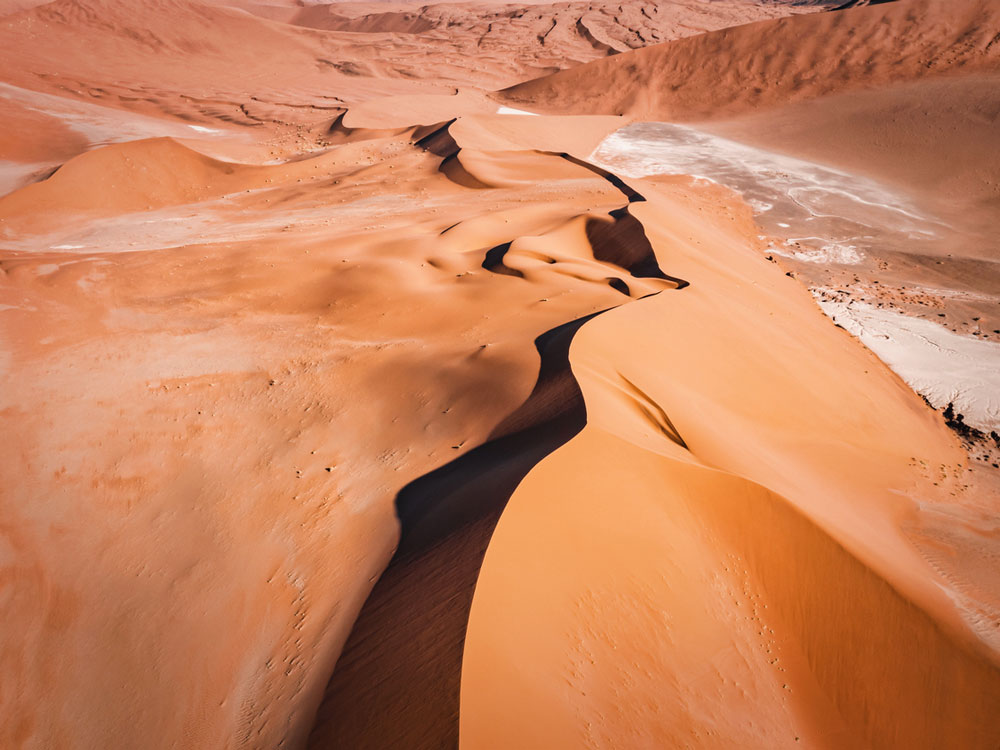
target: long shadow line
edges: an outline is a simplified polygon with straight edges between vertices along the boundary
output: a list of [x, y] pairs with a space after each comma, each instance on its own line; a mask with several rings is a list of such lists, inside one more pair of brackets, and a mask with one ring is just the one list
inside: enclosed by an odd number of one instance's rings
[[473, 592], [489, 539], [510, 496], [532, 467], [579, 432], [587, 421], [582, 395], [570, 369], [568, 353], [572, 338], [582, 325], [603, 311], [558, 326], [534, 340], [542, 362], [536, 384], [529, 398], [495, 429], [486, 443], [405, 486], [396, 497], [396, 506], [402, 529], [399, 548], [364, 605], [334, 671], [309, 741], [309, 748], [440, 750], [458, 746], [458, 715], [462, 653]]

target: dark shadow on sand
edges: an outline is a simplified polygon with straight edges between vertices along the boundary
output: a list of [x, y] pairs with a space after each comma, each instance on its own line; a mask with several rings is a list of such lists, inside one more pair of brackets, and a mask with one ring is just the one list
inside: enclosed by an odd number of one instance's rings
[[310, 748], [439, 750], [458, 747], [458, 717], [461, 667], [465, 633], [475, 585], [492, 532], [506, 504], [521, 480], [539, 461], [577, 434], [586, 423], [583, 397], [569, 368], [569, 345], [577, 330], [600, 312], [560, 325], [535, 340], [541, 361], [538, 379], [530, 397], [495, 429], [486, 443], [404, 487], [397, 496], [396, 506], [402, 529], [399, 548], [363, 607], [328, 686], [309, 743]]

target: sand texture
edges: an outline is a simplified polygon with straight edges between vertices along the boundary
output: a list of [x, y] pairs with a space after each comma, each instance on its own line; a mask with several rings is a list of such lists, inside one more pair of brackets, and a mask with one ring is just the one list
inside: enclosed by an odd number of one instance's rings
[[0, 3], [0, 428], [0, 748], [35, 750], [118, 748], [574, 750], [578, 748], [996, 748], [1000, 743], [1000, 435], [1000, 275], [995, 235], [1000, 217], [1000, 8], [987, 0], [826, 3], [757, 2], [300, 3], [289, 0], [10, 0]]

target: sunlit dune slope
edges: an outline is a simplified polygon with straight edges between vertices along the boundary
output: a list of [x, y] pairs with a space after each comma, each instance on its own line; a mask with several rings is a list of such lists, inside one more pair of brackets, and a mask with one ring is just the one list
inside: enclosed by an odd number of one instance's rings
[[[615, 747], [984, 747], [1000, 743], [995, 500], [971, 479], [965, 454], [944, 421], [868, 350], [825, 317], [801, 284], [774, 261], [749, 206], [721, 186], [682, 176], [630, 180], [587, 161], [602, 140], [634, 117], [713, 118], [718, 127], [753, 129], [758, 106], [831, 107], [863, 132], [874, 90], [923, 85], [899, 94], [903, 114], [961, 73], [954, 108], [987, 85], [999, 46], [984, 31], [998, 16], [990, 2], [913, 0], [744, 27], [632, 52], [626, 50], [700, 30], [814, 9], [742, 0], [720, 2], [395, 5], [101, 0], [0, 3], [0, 105], [11, 126], [0, 141], [5, 194], [0, 201], [0, 432], [8, 438], [0, 472], [0, 748], [405, 748], [409, 750]], [[594, 63], [506, 90], [500, 99], [560, 115], [501, 115], [488, 89], [591, 59]], [[937, 165], [893, 165], [902, 179], [943, 180]], [[985, 149], [989, 126], [971, 118], [961, 132]], [[944, 116], [916, 133], [927, 144], [947, 127]], [[805, 139], [793, 112], [783, 132]]]
[[608, 5], [583, 1], [498, 4], [474, 0], [470, 2], [418, 3], [325, 3], [290, 9], [242, 2], [249, 12], [284, 21], [289, 24], [337, 33], [351, 49], [362, 50], [358, 39], [379, 39], [383, 44], [364, 53], [368, 62], [344, 67], [361, 76], [375, 70], [413, 78], [431, 77], [458, 82], [478, 81], [482, 85], [497, 87], [635, 48], [762, 19], [813, 11], [790, 3], [762, 3], [755, 0], [716, 0], [708, 4], [697, 0], [672, 0], [666, 3], [635, 0]]
[[[509, 163], [486, 151], [467, 167], [482, 182], [511, 186], [472, 190], [453, 181], [440, 168], [446, 158], [404, 136], [353, 143], [288, 165], [250, 166], [212, 160], [168, 139], [105, 147], [72, 161], [48, 180], [4, 199], [3, 317], [4, 431], [19, 438], [2, 471], [4, 531], [18, 554], [3, 570], [10, 585], [4, 607], [7, 702], [2, 744], [42, 747], [302, 745], [331, 672], [364, 599], [392, 555], [398, 536], [396, 498], [406, 485], [500, 435], [517, 435], [564, 409], [556, 393], [519, 412], [539, 380], [538, 336], [584, 316], [678, 284], [657, 272], [623, 208], [628, 199], [606, 176], [532, 147], [548, 145], [499, 121], [498, 135], [481, 134], [480, 144], [517, 139], [520, 149]], [[433, 492], [410, 507], [429, 538], [495, 512], [496, 505], [441, 504]], [[545, 176], [561, 160], [567, 171]]]
[[732, 116], [762, 107], [812, 98], [831, 93], [944, 74], [996, 70], [1000, 63], [1000, 46], [994, 38], [1000, 25], [1000, 7], [989, 0], [958, 0], [944, 4], [930, 0], [902, 0], [892, 3], [757, 23], [645, 48], [502, 90], [498, 97], [512, 105], [556, 112], [631, 114], [642, 119], [695, 120]]
[[[196, 0], [154, 0], [138, 5], [120, 0], [58, 0], [0, 17], [2, 80], [23, 88], [67, 94], [118, 107], [179, 117], [192, 122], [222, 122], [254, 127], [277, 122], [302, 123], [326, 107], [405, 92], [453, 93], [456, 86], [500, 87], [541, 72], [560, 69], [608, 55], [618, 49], [628, 49], [696, 32], [795, 12], [793, 8], [760, 5], [749, 0], [732, 0], [707, 7], [700, 3], [672, 3], [662, 7], [626, 3], [615, 15], [579, 2], [497, 9], [477, 4], [445, 4], [419, 9], [416, 24], [404, 21], [410, 13], [383, 12], [352, 18], [338, 15], [326, 5], [291, 9], [295, 17], [287, 17], [286, 7], [254, 16], [254, 4], [201, 3]], [[586, 24], [608, 28], [610, 45], [596, 42]], [[612, 37], [623, 34], [629, 38], [617, 43]]]
[[[664, 269], [691, 284], [604, 314], [582, 326], [569, 351], [570, 366], [582, 390], [588, 423], [581, 433], [534, 468], [514, 493], [489, 544], [472, 606], [462, 672], [461, 733], [463, 748], [648, 746], [729, 747], [990, 747], [1000, 739], [1000, 686], [995, 635], [973, 607], [956, 606], [931, 554], [907, 529], [931, 509], [975, 508], [977, 495], [965, 485], [964, 454], [919, 399], [870, 354], [820, 316], [807, 293], [752, 251], [746, 229], [709, 188], [693, 191], [636, 184], [649, 201], [633, 205]], [[995, 594], [980, 589], [985, 605], [996, 612]]]

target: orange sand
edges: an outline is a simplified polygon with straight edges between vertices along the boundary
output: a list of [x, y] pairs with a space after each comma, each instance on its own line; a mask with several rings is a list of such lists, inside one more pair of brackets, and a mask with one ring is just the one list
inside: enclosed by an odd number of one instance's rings
[[[2, 748], [311, 748], [847, 747], [994, 747], [1000, 740], [994, 473], [970, 462], [945, 422], [869, 351], [826, 318], [800, 283], [765, 258], [767, 244], [738, 195], [683, 176], [628, 180], [587, 163], [599, 142], [632, 118], [683, 117], [765, 145], [779, 122], [789, 151], [836, 162], [837, 119], [893, 136], [841, 160], [918, 187], [925, 200], [939, 180], [986, 225], [995, 192], [988, 114], [1000, 27], [990, 3], [964, 0], [945, 14], [921, 0], [829, 13], [750, 0], [624, 4], [617, 10], [588, 3], [299, 4], [178, 0], [14, 0], [0, 6], [0, 155], [7, 194], [0, 196], [0, 416], [9, 447], [0, 467], [0, 743]], [[902, 155], [955, 124], [967, 136], [912, 170]], [[874, 89], [895, 92], [903, 112], [930, 111], [913, 129], [896, 128]], [[498, 101], [559, 115], [496, 114]], [[930, 96], [946, 79], [963, 82], [947, 96]], [[696, 35], [761, 19], [766, 24]]]

